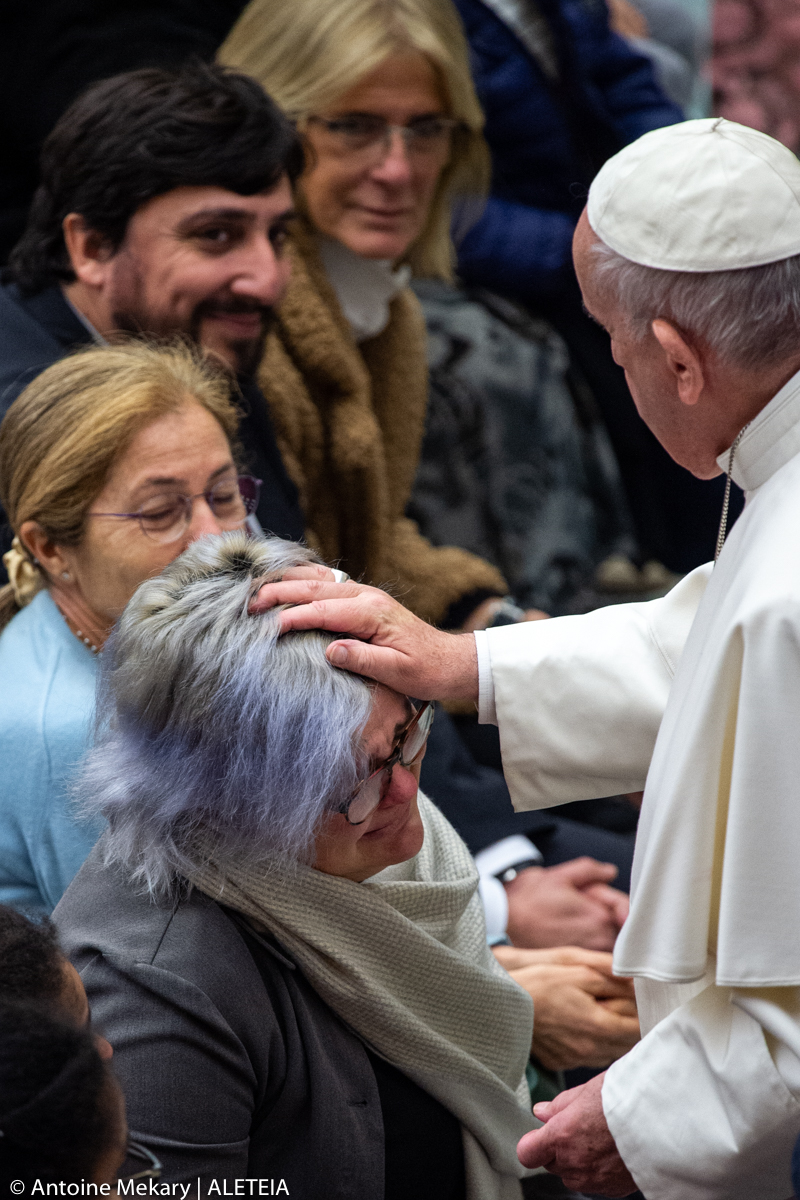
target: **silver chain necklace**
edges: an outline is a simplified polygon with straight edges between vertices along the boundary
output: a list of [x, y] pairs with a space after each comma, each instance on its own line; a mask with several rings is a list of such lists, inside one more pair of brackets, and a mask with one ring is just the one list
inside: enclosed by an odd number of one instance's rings
[[714, 563], [718, 560], [726, 539], [732, 479], [732, 471], [735, 453], [744, 434], [749, 427], [750, 421], [741, 430], [735, 439], [730, 449], [722, 511], [714, 558]]

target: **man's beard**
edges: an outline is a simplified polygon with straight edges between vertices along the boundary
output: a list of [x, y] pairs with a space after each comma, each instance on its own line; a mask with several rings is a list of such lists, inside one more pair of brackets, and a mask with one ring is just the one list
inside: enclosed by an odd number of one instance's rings
[[[114, 327], [121, 332], [163, 338], [184, 337], [197, 347], [202, 346], [201, 336], [202, 324], [205, 319], [222, 312], [239, 313], [259, 313], [261, 317], [261, 329], [256, 337], [225, 342], [224, 352], [237, 376], [241, 378], [251, 378], [255, 373], [262, 357], [266, 338], [276, 321], [275, 312], [270, 306], [260, 305], [244, 299], [231, 297], [223, 299], [210, 299], [200, 302], [193, 311], [189, 320], [184, 323], [171, 322], [165, 318], [156, 319], [130, 308], [113, 312]], [[204, 347], [210, 351], [219, 353], [215, 347]]]

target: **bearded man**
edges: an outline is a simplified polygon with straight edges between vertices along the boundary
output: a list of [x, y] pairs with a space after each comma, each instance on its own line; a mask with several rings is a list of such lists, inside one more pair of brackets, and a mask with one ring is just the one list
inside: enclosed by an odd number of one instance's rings
[[152, 68], [129, 72], [92, 85], [63, 115], [43, 146], [40, 181], [24, 235], [11, 254], [0, 293], [0, 418], [31, 378], [72, 349], [125, 332], [167, 338], [180, 335], [214, 353], [236, 376], [246, 412], [239, 433], [249, 465], [264, 482], [257, 516], [264, 528], [288, 538], [303, 537], [304, 523], [296, 489], [286, 473], [274, 435], [268, 407], [254, 377], [274, 311], [288, 283], [290, 264], [283, 250], [293, 209], [292, 184], [304, 166], [302, 149], [289, 121], [251, 78], [196, 61], [175, 72]]
[[573, 248], [586, 308], [608, 330], [640, 413], [670, 454], [701, 479], [725, 473], [744, 488], [748, 503], [726, 542], [724, 512], [716, 564], [699, 567], [662, 600], [469, 635], [447, 635], [423, 625], [383, 593], [353, 585], [299, 579], [264, 586], [256, 604], [292, 603], [283, 617], [284, 628], [320, 627], [352, 635], [330, 645], [329, 659], [417, 698], [473, 698], [484, 721], [499, 724], [506, 777], [517, 809], [645, 788], [634, 867], [631, 913], [615, 949], [615, 971], [634, 977], [644, 1039], [603, 1075], [534, 1109], [545, 1124], [519, 1143], [525, 1165], [544, 1166], [579, 1191], [623, 1197], [639, 1187], [650, 1200], [784, 1200], [791, 1195], [790, 1157], [800, 1125], [800, 811], [796, 795], [800, 776], [800, 537], [800, 163], [786, 148], [762, 134], [717, 118], [652, 131], [608, 161], [592, 185]]

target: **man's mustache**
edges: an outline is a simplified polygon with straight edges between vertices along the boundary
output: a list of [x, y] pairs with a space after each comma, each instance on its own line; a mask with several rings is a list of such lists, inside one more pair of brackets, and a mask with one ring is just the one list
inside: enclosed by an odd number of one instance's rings
[[267, 329], [275, 319], [274, 309], [270, 306], [242, 298], [217, 299], [211, 299], [201, 302], [195, 309], [195, 319], [222, 314], [257, 314], [261, 316], [262, 323]]

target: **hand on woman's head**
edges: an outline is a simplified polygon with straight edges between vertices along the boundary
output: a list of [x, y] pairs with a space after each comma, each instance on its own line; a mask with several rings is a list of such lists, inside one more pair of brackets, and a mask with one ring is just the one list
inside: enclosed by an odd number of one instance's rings
[[417, 51], [393, 54], [322, 112], [312, 115], [304, 131], [314, 153], [301, 185], [308, 214], [319, 232], [338, 241], [365, 258], [394, 260], [402, 257], [424, 229], [438, 181], [450, 155], [450, 132], [429, 140], [388, 130], [363, 146], [348, 146], [348, 137], [328, 122], [347, 117], [374, 117], [390, 126], [406, 127], [424, 117], [448, 116], [438, 75], [427, 58]]
[[292, 582], [285, 580], [262, 585], [250, 606], [250, 612], [261, 612], [278, 605], [289, 605], [281, 615], [282, 630], [321, 629], [343, 635], [328, 647], [326, 654], [331, 663], [381, 683], [401, 693], [427, 699], [478, 701], [478, 671], [475, 638], [469, 634], [458, 635], [440, 630], [422, 620], [382, 590], [353, 582], [331, 583], [320, 580], [301, 579]]

